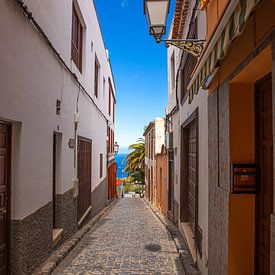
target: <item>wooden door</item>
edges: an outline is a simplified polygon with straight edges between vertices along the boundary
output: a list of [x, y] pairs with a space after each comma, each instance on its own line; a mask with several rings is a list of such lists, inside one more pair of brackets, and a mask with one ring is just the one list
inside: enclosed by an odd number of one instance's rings
[[169, 187], [168, 192], [168, 209], [171, 210], [172, 213], [174, 213], [174, 151], [173, 149], [169, 149], [168, 152], [168, 177], [169, 175], [168, 182]]
[[53, 180], [52, 193], [53, 211], [53, 228], [57, 228], [56, 219], [56, 184], [56, 177], [57, 159], [56, 155], [57, 151], [56, 149], [57, 145], [57, 135], [55, 132], [53, 135], [53, 176], [52, 174]]
[[11, 130], [9, 125], [1, 124], [0, 122], [0, 274], [8, 274], [8, 254], [9, 244], [8, 240], [9, 236], [9, 205], [10, 199], [9, 201], [10, 175], [10, 151], [11, 153], [10, 142]]
[[92, 150], [92, 145], [91, 141], [83, 138], [78, 137], [78, 173], [79, 185], [78, 192], [77, 209], [78, 221], [81, 219], [87, 210], [91, 205], [91, 170], [92, 162], [91, 158]]
[[258, 275], [265, 275], [270, 274], [270, 216], [272, 212], [273, 204], [273, 156], [272, 123], [272, 90], [271, 73], [265, 77], [256, 84], [257, 108], [257, 119], [258, 123], [257, 134], [258, 138], [257, 143], [257, 158], [259, 170], [259, 178], [257, 194], [257, 216], [256, 220], [257, 224], [256, 237], [256, 263], [257, 265], [256, 270]]
[[189, 224], [194, 235], [195, 235], [196, 231], [197, 207], [197, 126], [196, 119], [194, 119], [189, 126], [188, 149], [188, 183], [187, 214]]
[[162, 196], [163, 182], [163, 174], [162, 167], [160, 167], [159, 174], [160, 172], [159, 179], [159, 205], [162, 210], [163, 210]]

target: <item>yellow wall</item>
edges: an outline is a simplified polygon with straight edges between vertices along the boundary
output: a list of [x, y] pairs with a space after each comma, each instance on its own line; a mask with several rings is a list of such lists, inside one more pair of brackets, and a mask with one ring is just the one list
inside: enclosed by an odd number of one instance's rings
[[274, 13], [275, 15], [275, 2], [270, 0], [263, 0], [257, 7], [255, 11], [248, 21], [243, 34], [234, 40], [229, 50], [225, 59], [221, 63], [221, 68], [219, 74], [219, 82], [217, 75], [210, 85], [209, 92], [210, 93], [217, 88], [218, 84], [224, 82], [228, 77], [243, 61], [254, 49], [264, 38], [275, 26]]
[[[254, 83], [269, 71], [271, 71], [271, 47], [268, 46], [238, 75], [233, 79], [229, 85], [230, 139], [230, 163], [255, 162], [255, 156], [254, 89]], [[251, 194], [247, 195], [241, 194], [230, 194], [229, 205], [229, 221], [228, 266], [228, 274], [233, 275], [254, 274], [255, 230], [255, 195]], [[264, 0], [258, 4], [256, 9], [249, 19], [247, 23], [243, 34], [234, 40], [229, 50], [225, 59], [221, 61], [221, 67], [218, 73], [212, 82], [209, 89], [209, 94], [213, 91], [231, 75], [234, 71], [250, 54], [268, 34], [275, 26], [274, 13], [275, 15], [275, 2], [271, 0]], [[216, 1], [212, 0], [207, 8], [207, 14], [208, 38], [218, 22], [218, 6]]]
[[255, 217], [255, 195], [248, 195], [230, 194], [229, 207], [229, 248], [228, 271], [228, 275], [254, 275], [254, 253]]
[[[228, 256], [229, 254], [228, 274], [233, 275], [254, 274], [254, 248], [255, 226], [255, 195], [234, 194], [230, 194], [229, 207], [229, 237]], [[254, 86], [250, 83], [232, 83], [229, 87], [229, 104], [230, 108], [229, 112], [230, 116], [230, 163], [250, 163], [255, 161], [254, 114]]]
[[207, 17], [207, 38], [209, 38], [212, 34], [219, 20], [222, 15], [225, 8], [226, 7], [229, 0], [211, 0], [207, 7], [206, 11]]
[[230, 111], [229, 109], [230, 123], [230, 159], [231, 163], [246, 162], [254, 162], [255, 159], [254, 154], [255, 143], [254, 132], [254, 85], [249, 83], [231, 83], [229, 86], [230, 92], [229, 97]]

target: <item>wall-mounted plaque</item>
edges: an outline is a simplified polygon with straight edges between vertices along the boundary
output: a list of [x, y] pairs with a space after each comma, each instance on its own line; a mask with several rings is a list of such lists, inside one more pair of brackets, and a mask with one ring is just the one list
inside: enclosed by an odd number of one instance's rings
[[241, 163], [243, 164], [231, 164], [231, 193], [240, 194], [255, 194], [256, 192], [256, 175], [257, 177], [256, 170], [256, 164], [252, 163], [246, 164]]

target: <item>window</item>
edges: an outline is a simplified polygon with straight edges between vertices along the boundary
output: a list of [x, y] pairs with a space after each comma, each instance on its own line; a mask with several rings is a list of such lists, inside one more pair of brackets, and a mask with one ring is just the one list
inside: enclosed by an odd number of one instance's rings
[[99, 84], [98, 86], [99, 82], [99, 72], [100, 68], [99, 63], [97, 58], [95, 58], [95, 64], [94, 79], [94, 94], [98, 99], [98, 88]]
[[114, 133], [112, 129], [108, 126], [108, 145], [107, 152], [110, 153], [114, 153]]
[[108, 138], [107, 151], [109, 154], [110, 152], [110, 148], [111, 150], [110, 146], [111, 138], [110, 131], [110, 127], [108, 126], [107, 134]]
[[109, 105], [108, 112], [110, 116], [111, 114], [112, 100], [113, 94], [112, 85], [110, 81], [110, 78], [109, 80]]
[[170, 60], [170, 73], [171, 71], [170, 78], [170, 83], [171, 91], [169, 92], [172, 92], [175, 86], [175, 62], [174, 53], [173, 53]]
[[103, 154], [100, 154], [100, 178], [102, 178], [103, 174]]
[[115, 100], [113, 100], [113, 124], [115, 121]]
[[[182, 68], [181, 69], [180, 77], [181, 85], [181, 103], [184, 100], [187, 93], [187, 86], [188, 86], [191, 79], [191, 76], [194, 69], [196, 65], [197, 59], [191, 54], [186, 54], [186, 59], [184, 64]], [[194, 23], [190, 29], [190, 33], [188, 35], [188, 39], [197, 39], [198, 37], [198, 35], [197, 18], [194, 22]]]
[[105, 90], [106, 86], [105, 88], [106, 84], [106, 81], [104, 76], [103, 79], [103, 97], [105, 100]]
[[196, 57], [195, 57], [191, 54], [187, 54], [186, 60], [184, 65], [182, 69], [181, 70], [181, 102], [184, 100], [185, 96], [187, 93], [187, 87], [191, 79], [191, 76], [196, 64]]
[[83, 28], [80, 21], [79, 17], [76, 10], [75, 6], [73, 4], [72, 19], [72, 32], [71, 51], [71, 57], [80, 72], [82, 72], [82, 46], [83, 32]]

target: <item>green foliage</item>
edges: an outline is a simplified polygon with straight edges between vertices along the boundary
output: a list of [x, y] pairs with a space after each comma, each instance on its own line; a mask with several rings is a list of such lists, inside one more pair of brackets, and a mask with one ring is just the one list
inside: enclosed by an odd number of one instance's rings
[[125, 183], [124, 186], [124, 192], [127, 193], [132, 191], [132, 187], [130, 183]]
[[141, 184], [145, 184], [145, 174], [144, 170], [139, 170], [139, 171], [132, 173], [130, 179], [131, 177], [131, 182]]
[[134, 190], [135, 193], [140, 193], [138, 194], [142, 193], [143, 189], [144, 191], [144, 185], [135, 185]]
[[133, 151], [127, 156], [126, 161], [126, 165], [124, 171], [124, 172], [128, 172], [129, 177], [131, 178], [131, 182], [137, 182], [143, 184], [144, 184], [145, 180], [145, 175], [144, 171], [145, 163], [145, 140], [141, 138], [136, 143], [129, 146], [129, 150]]
[[124, 193], [134, 192], [136, 193], [140, 193], [138, 194], [142, 193], [142, 192], [144, 189], [144, 185], [138, 184], [128, 183], [124, 183]]

